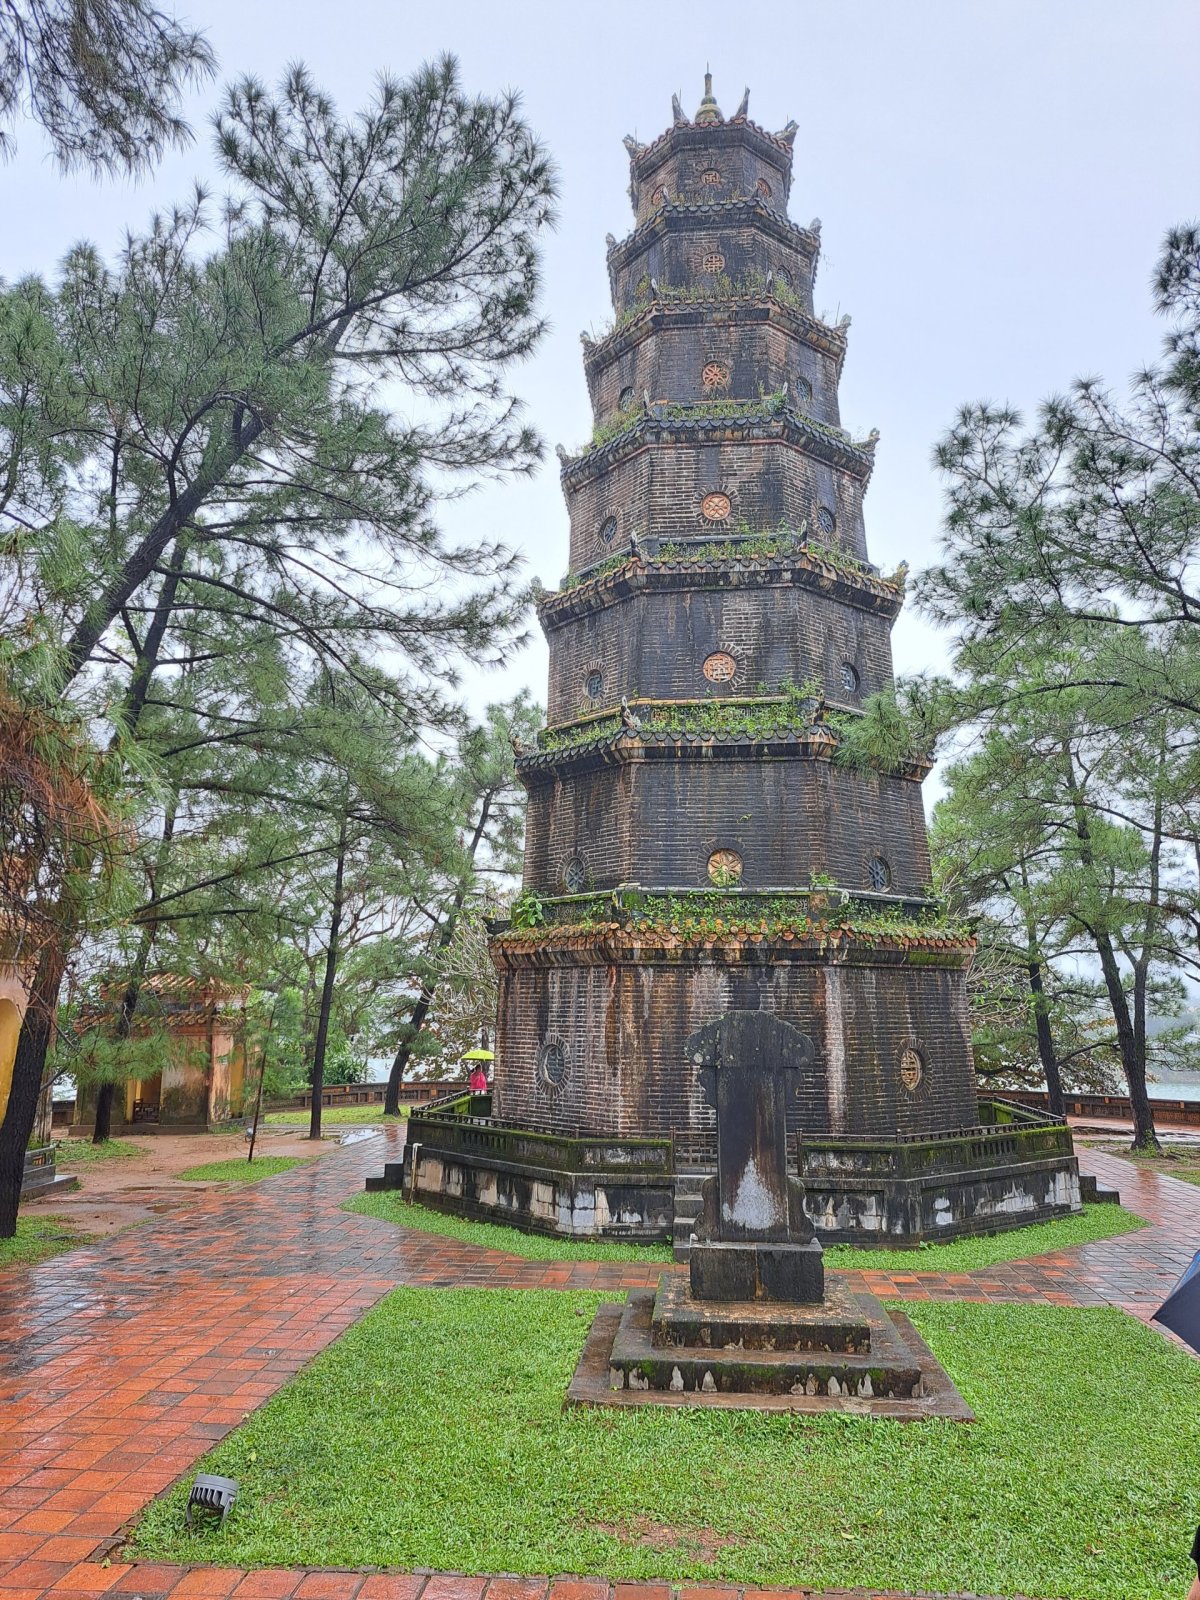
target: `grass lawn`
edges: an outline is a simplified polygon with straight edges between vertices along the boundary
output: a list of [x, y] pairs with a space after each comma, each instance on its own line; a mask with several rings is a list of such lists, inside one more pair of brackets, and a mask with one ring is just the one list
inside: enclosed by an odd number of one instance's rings
[[[1123, 1233], [1146, 1225], [1143, 1220], [1118, 1206], [1097, 1203], [1070, 1217], [1005, 1233], [930, 1245], [914, 1250], [881, 1250], [831, 1245], [824, 1254], [830, 1269], [870, 1268], [888, 1270], [955, 1272], [970, 1271]], [[503, 1224], [475, 1222], [404, 1201], [397, 1190], [355, 1196], [343, 1208], [421, 1231], [437, 1234], [533, 1260], [621, 1260], [670, 1261], [669, 1245], [640, 1245], [618, 1241], [574, 1241], [527, 1233]]]
[[108, 1139], [97, 1145], [85, 1138], [63, 1140], [57, 1143], [56, 1163], [59, 1168], [69, 1171], [76, 1167], [106, 1162], [134, 1159], [146, 1156], [149, 1150], [144, 1146], [121, 1139]]
[[251, 1163], [245, 1157], [216, 1161], [196, 1166], [179, 1173], [178, 1178], [187, 1181], [221, 1181], [239, 1183], [253, 1182], [285, 1172], [312, 1159], [304, 1157], [256, 1156]]
[[1120, 1206], [1109, 1203], [1086, 1204], [1080, 1213], [1002, 1233], [963, 1238], [943, 1243], [926, 1244], [916, 1249], [893, 1250], [835, 1246], [826, 1250], [826, 1262], [831, 1268], [923, 1271], [957, 1273], [982, 1269], [1003, 1262], [1044, 1254], [1147, 1227], [1146, 1221]]
[[64, 1218], [37, 1213], [18, 1216], [15, 1238], [0, 1240], [0, 1272], [9, 1267], [21, 1265], [31, 1265], [88, 1242], [91, 1236]]
[[1186, 1592], [1200, 1458], [1200, 1364], [1116, 1309], [1076, 1310], [1014, 1305], [922, 1304], [906, 1307], [979, 1417], [973, 1425], [670, 1410], [562, 1410], [563, 1393], [599, 1297], [566, 1291], [396, 1290], [209, 1455], [200, 1466], [239, 1479], [240, 1496], [224, 1530], [185, 1533], [182, 1512], [193, 1472], [146, 1512], [132, 1540], [138, 1559], [241, 1565], [394, 1566], [521, 1574], [602, 1573], [611, 1578], [972, 1591], [1080, 1600], [1157, 1600]]
[[[364, 1125], [374, 1122], [395, 1123], [407, 1118], [410, 1108], [402, 1105], [398, 1117], [384, 1117], [382, 1103], [373, 1105], [324, 1107], [322, 1111], [322, 1124], [349, 1125]], [[265, 1113], [261, 1121], [272, 1125], [309, 1127], [310, 1114], [307, 1109], [301, 1108]]]

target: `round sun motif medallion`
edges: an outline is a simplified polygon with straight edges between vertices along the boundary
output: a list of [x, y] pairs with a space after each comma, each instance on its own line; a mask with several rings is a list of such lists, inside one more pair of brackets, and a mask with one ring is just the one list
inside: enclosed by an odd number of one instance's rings
[[712, 168], [701, 170], [700, 177], [700, 183], [705, 186], [710, 187], [720, 186], [723, 181], [722, 175], [718, 169]]
[[740, 881], [743, 873], [743, 861], [738, 852], [728, 848], [723, 848], [711, 853], [707, 863], [708, 878], [718, 887], [728, 887]]
[[719, 252], [712, 252], [703, 256], [701, 264], [702, 270], [709, 274], [720, 274], [725, 269], [725, 256]]
[[725, 683], [732, 680], [736, 672], [736, 659], [727, 651], [716, 651], [705, 659], [702, 670], [705, 678], [714, 683]]
[[836, 519], [832, 510], [826, 506], [821, 506], [817, 513], [817, 520], [820, 530], [827, 535], [832, 535], [836, 528]]
[[704, 496], [701, 505], [701, 511], [704, 518], [709, 521], [714, 522], [724, 521], [729, 517], [732, 508], [730, 499], [724, 492], [716, 491]]
[[770, 185], [764, 178], [759, 178], [756, 182], [755, 188], [759, 196], [765, 199], [771, 198], [772, 190]]
[[713, 360], [706, 363], [702, 370], [702, 384], [707, 389], [724, 388], [728, 386], [730, 375], [728, 366], [722, 362]]
[[913, 1045], [906, 1045], [902, 1051], [900, 1057], [900, 1076], [903, 1086], [910, 1092], [915, 1092], [922, 1080], [924, 1071], [924, 1061], [920, 1052]]

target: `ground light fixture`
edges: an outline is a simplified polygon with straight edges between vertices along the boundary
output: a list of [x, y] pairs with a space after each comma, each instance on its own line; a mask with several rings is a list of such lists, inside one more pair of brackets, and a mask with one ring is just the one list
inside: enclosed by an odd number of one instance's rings
[[238, 1487], [236, 1480], [216, 1474], [199, 1473], [194, 1481], [188, 1499], [185, 1516], [186, 1526], [193, 1527], [193, 1508], [199, 1508], [207, 1512], [219, 1513], [222, 1526], [237, 1497]]

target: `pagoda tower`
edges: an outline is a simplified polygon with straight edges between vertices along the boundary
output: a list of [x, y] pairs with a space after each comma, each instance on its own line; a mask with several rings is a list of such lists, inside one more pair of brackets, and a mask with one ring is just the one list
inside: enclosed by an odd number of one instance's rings
[[[647, 147], [628, 139], [634, 231], [607, 249], [615, 325], [583, 353], [596, 430], [593, 445], [561, 466], [570, 523], [570, 574], [538, 607], [550, 654], [548, 724], [541, 748], [518, 762], [529, 796], [524, 887], [552, 925], [504, 933], [494, 945], [501, 976], [495, 1115], [537, 1127], [637, 1135], [694, 1132], [708, 1123], [693, 1068], [679, 1053], [684, 1038], [729, 1009], [767, 1009], [802, 1029], [813, 1047], [795, 1125], [811, 1132], [890, 1134], [969, 1127], [978, 1121], [963, 979], [970, 947], [928, 934], [930, 865], [921, 792], [924, 769], [867, 773], [839, 764], [830, 715], [849, 715], [892, 682], [890, 635], [903, 590], [869, 565], [863, 511], [876, 439], [856, 440], [842, 428], [838, 393], [849, 319], [833, 327], [813, 315], [821, 223], [799, 227], [787, 218], [795, 124], [774, 135], [748, 121], [746, 102], [726, 119], [706, 82], [702, 105]], [[927, 941], [916, 964], [909, 939], [887, 938], [889, 917]], [[715, 922], [767, 931], [726, 939]]]
[[[929, 1219], [971, 1227], [998, 1208], [1017, 1164], [1024, 1219], [1079, 1204], [1070, 1145], [1010, 1129], [994, 1148], [984, 1135], [971, 1054], [966, 991], [971, 942], [938, 921], [920, 786], [927, 764], [884, 770], [844, 760], [839, 730], [892, 681], [890, 631], [903, 603], [903, 576], [884, 578], [868, 559], [863, 510], [877, 435], [858, 440], [842, 427], [838, 396], [849, 318], [833, 326], [813, 314], [821, 222], [799, 227], [787, 217], [796, 124], [772, 134], [748, 120], [748, 97], [726, 118], [706, 76], [704, 100], [690, 119], [674, 99], [674, 125], [648, 146], [627, 137], [634, 230], [607, 245], [614, 323], [604, 337], [582, 341], [595, 433], [581, 454], [559, 457], [570, 528], [568, 575], [537, 604], [549, 648], [548, 727], [517, 763], [528, 798], [523, 894], [490, 945], [501, 983], [489, 1138], [430, 1119], [410, 1129], [430, 1168], [415, 1188], [479, 1211], [505, 1208], [530, 1225], [582, 1231], [624, 1218], [647, 1233], [654, 1204], [598, 1197], [580, 1207], [577, 1180], [533, 1191], [538, 1164], [629, 1166], [629, 1141], [669, 1141], [673, 1170], [711, 1157], [714, 1119], [684, 1041], [731, 1011], [770, 1011], [803, 1034], [804, 1065], [787, 1123], [803, 1136], [810, 1200], [832, 1235], [866, 1227], [916, 1239]], [[940, 1195], [899, 1194], [901, 1144], [923, 1138], [937, 1146]], [[601, 1140], [576, 1160], [564, 1140]], [[537, 1135], [558, 1140], [557, 1155], [538, 1156]]]

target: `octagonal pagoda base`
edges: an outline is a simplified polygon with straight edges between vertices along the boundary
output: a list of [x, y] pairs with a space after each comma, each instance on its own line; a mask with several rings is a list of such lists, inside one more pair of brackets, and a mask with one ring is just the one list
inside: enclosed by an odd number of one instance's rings
[[[367, 1187], [399, 1189], [437, 1210], [566, 1238], [615, 1238], [641, 1242], [674, 1242], [676, 1259], [687, 1260], [703, 1175], [712, 1167], [700, 1136], [674, 1148], [670, 1139], [551, 1134], [491, 1118], [487, 1097], [465, 1096], [411, 1114], [404, 1160], [390, 1163]], [[802, 1136], [799, 1174], [806, 1188], [805, 1209], [822, 1243], [907, 1247], [974, 1234], [1002, 1231], [1069, 1214], [1081, 1206], [1078, 1168], [1067, 1126], [1005, 1101], [978, 1102], [978, 1126], [906, 1139], [849, 1138], [817, 1133]]]
[[850, 1292], [840, 1280], [831, 1277], [826, 1302], [813, 1306], [722, 1305], [714, 1323], [711, 1307], [694, 1301], [676, 1274], [667, 1273], [657, 1290], [631, 1291], [625, 1303], [600, 1305], [567, 1393], [567, 1404], [593, 1406], [661, 1405], [819, 1414], [832, 1411], [902, 1420], [943, 1419], [970, 1423], [975, 1417], [934, 1355], [906, 1317], [885, 1307], [869, 1292]]

